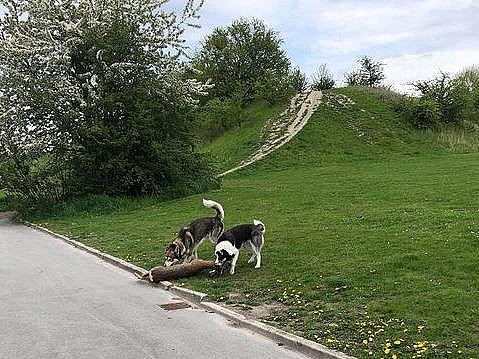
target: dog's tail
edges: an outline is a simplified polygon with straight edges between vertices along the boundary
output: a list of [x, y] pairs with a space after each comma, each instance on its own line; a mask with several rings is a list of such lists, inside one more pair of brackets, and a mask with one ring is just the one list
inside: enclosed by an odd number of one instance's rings
[[259, 229], [264, 235], [265, 231], [265, 227], [264, 223], [259, 220], [254, 219], [253, 222], [254, 225], [260, 228]]
[[205, 207], [214, 208], [216, 211], [216, 215], [222, 222], [224, 219], [224, 211], [222, 205], [217, 202], [211, 200], [203, 199], [203, 204]]

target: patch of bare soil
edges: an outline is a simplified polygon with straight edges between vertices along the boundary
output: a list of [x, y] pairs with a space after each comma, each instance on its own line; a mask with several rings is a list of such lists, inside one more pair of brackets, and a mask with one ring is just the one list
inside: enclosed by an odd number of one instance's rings
[[276, 302], [273, 303], [263, 304], [256, 306], [249, 306], [240, 302], [247, 298], [241, 293], [234, 292], [230, 294], [228, 303], [219, 303], [229, 309], [243, 315], [247, 318], [257, 320], [275, 315], [287, 309], [287, 308], [284, 304]]

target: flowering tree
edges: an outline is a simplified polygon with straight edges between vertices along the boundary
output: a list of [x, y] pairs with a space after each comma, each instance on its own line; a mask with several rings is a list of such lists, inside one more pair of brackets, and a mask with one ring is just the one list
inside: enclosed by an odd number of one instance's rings
[[55, 199], [71, 194], [73, 189], [91, 192], [124, 193], [137, 194], [154, 192], [204, 174], [205, 162], [191, 150], [190, 113], [199, 96], [205, 93], [208, 86], [186, 77], [187, 66], [181, 60], [186, 50], [182, 36], [186, 26], [194, 26], [202, 3], [188, 0], [181, 16], [163, 9], [166, 0], [36, 0], [5, 0], [0, 2], [7, 10], [0, 20], [0, 163], [2, 167], [1, 184], [11, 192], [21, 197], [38, 200], [45, 196]]

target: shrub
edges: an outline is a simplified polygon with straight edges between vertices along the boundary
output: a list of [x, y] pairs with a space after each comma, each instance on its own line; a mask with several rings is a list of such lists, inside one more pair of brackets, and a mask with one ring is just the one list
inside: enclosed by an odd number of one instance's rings
[[238, 122], [237, 117], [239, 114], [240, 110], [231, 99], [221, 100], [217, 98], [214, 98], [205, 103], [198, 111], [197, 115], [199, 119], [200, 137], [203, 141], [208, 141], [220, 135], [226, 130], [234, 127]]
[[281, 74], [278, 74], [272, 70], [267, 70], [258, 80], [255, 87], [256, 98], [261, 98], [265, 100], [269, 103], [273, 105], [282, 102], [290, 95], [293, 90], [291, 84], [290, 78], [285, 76]]
[[289, 78], [290, 87], [294, 93], [304, 92], [307, 88], [307, 82], [305, 74], [301, 72], [298, 68], [296, 68], [290, 73]]
[[458, 97], [462, 98], [462, 107], [460, 113], [461, 118], [472, 123], [479, 124], [479, 66], [471, 66], [458, 73], [454, 78], [455, 87], [458, 92]]
[[348, 86], [360, 86], [375, 87], [380, 86], [385, 78], [384, 70], [383, 68], [385, 64], [372, 60], [369, 56], [364, 56], [357, 61], [359, 65], [359, 69], [351, 71], [350, 73], [345, 74], [345, 81]]
[[174, 188], [176, 192], [199, 189], [215, 180], [200, 177], [214, 175], [205, 159], [194, 152], [193, 117], [192, 112], [199, 96], [204, 94], [208, 86], [186, 77], [186, 65], [179, 60], [185, 51], [181, 35], [191, 19], [197, 18], [198, 9], [192, 0], [187, 0], [181, 19], [171, 12], [164, 11], [157, 0], [132, 0], [124, 3], [113, 0], [93, 0], [80, 3], [69, 1], [54, 2], [42, 1], [21, 2], [8, 0], [0, 22], [0, 114], [0, 161], [5, 172], [2, 176], [0, 187], [6, 188], [10, 194], [33, 202], [56, 200], [86, 193], [97, 193], [133, 195], [152, 194]]
[[327, 64], [321, 64], [313, 74], [311, 80], [311, 88], [314, 90], [327, 90], [333, 88], [335, 84], [335, 82], [331, 74], [327, 68]]
[[412, 85], [420, 94], [423, 99], [433, 101], [436, 105], [440, 114], [440, 121], [444, 123], [459, 123], [461, 119], [460, 114], [464, 103], [464, 97], [456, 83], [447, 73], [441, 72], [434, 79], [414, 82]]
[[410, 123], [415, 127], [419, 129], [436, 129], [440, 122], [441, 114], [436, 102], [430, 99], [420, 98], [410, 98], [403, 103], [405, 104], [404, 111], [406, 116]]

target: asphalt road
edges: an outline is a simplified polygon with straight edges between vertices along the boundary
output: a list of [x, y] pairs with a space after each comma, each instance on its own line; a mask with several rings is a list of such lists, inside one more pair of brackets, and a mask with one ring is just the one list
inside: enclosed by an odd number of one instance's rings
[[196, 308], [165, 310], [159, 305], [183, 301], [170, 293], [134, 279], [132, 275], [41, 232], [0, 219], [0, 359], [47, 358], [112, 358], [116, 359], [131, 358], [189, 358], [193, 359], [232, 358], [258, 359], [307, 358], [258, 335], [243, 329], [235, 328], [221, 316]]

